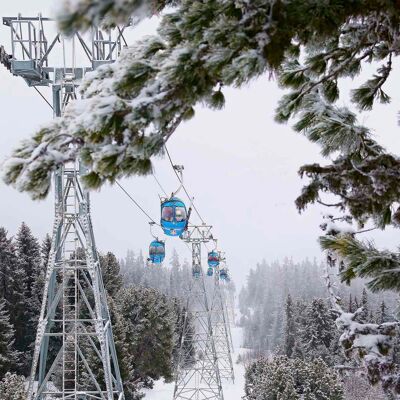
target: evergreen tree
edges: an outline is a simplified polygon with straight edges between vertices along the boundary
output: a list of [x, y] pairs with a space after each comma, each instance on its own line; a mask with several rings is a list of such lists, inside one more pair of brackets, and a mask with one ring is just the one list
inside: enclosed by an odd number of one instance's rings
[[261, 358], [249, 364], [246, 369], [245, 378], [245, 392], [247, 400], [276, 400], [280, 399], [289, 400], [299, 399], [316, 400], [344, 400], [343, 391], [339, 376], [325, 364], [322, 360], [318, 359], [311, 361], [307, 361], [296, 359], [290, 359], [286, 357], [276, 357], [272, 359]]
[[309, 303], [306, 301], [301, 299], [297, 299], [295, 306], [295, 318], [296, 334], [292, 356], [292, 358], [304, 359], [307, 356], [306, 343], [308, 339], [304, 340], [305, 332], [305, 328], [308, 320], [307, 317], [307, 311], [309, 307]]
[[19, 376], [8, 372], [0, 382], [0, 400], [26, 400], [25, 380], [23, 376]]
[[16, 236], [16, 241], [15, 246], [18, 259], [18, 266], [15, 276], [16, 280], [20, 286], [20, 292], [17, 297], [17, 301], [13, 305], [12, 315], [12, 320], [15, 330], [15, 345], [18, 351], [23, 353], [24, 363], [24, 371], [27, 372], [29, 368], [32, 347], [35, 337], [38, 316], [37, 301], [34, 297], [34, 288], [36, 279], [42, 273], [40, 255], [40, 246], [37, 239], [33, 235], [29, 227], [23, 222]]
[[8, 233], [4, 228], [0, 227], [0, 297], [6, 299], [8, 305], [12, 304], [14, 299], [14, 295], [13, 288], [15, 287], [14, 282], [15, 277], [14, 275], [14, 271], [16, 267], [17, 261], [14, 244], [13, 245], [12, 239], [7, 237]]
[[26, 290], [25, 275], [24, 270], [20, 267], [19, 263], [17, 263], [13, 272], [13, 287], [11, 288], [13, 301], [9, 305], [10, 321], [14, 327], [15, 333], [15, 348], [22, 353], [22, 368], [21, 373], [28, 373], [28, 365], [30, 361], [27, 351], [28, 347], [31, 342], [33, 336], [32, 332], [28, 332], [28, 330], [31, 325], [30, 320], [31, 316], [30, 307], [28, 304], [28, 300], [25, 296]]
[[278, 393], [277, 400], [299, 400], [301, 399], [298, 393], [296, 392], [294, 382], [292, 378], [290, 377], [287, 382], [284, 390], [282, 394]]
[[120, 265], [117, 259], [113, 253], [109, 252], [104, 256], [100, 255], [100, 264], [102, 272], [103, 280], [104, 285], [106, 290], [111, 297], [115, 296], [118, 291], [122, 288], [123, 282], [122, 277], [120, 273]]
[[174, 248], [173, 251], [170, 262], [171, 269], [170, 276], [170, 287], [169, 292], [170, 296], [175, 297], [182, 297], [182, 277], [181, 268], [179, 260], [179, 256], [176, 250]]
[[40, 263], [40, 267], [37, 272], [34, 278], [32, 289], [32, 302], [33, 310], [35, 317], [35, 321], [37, 321], [39, 317], [41, 309], [44, 287], [45, 283], [47, 266], [52, 243], [51, 238], [47, 233], [41, 245], [40, 250], [40, 256], [41, 258]]
[[327, 361], [330, 356], [329, 351], [334, 332], [333, 318], [328, 308], [322, 299], [314, 299], [311, 303], [307, 310], [306, 321], [303, 334], [303, 339], [307, 356], [313, 359], [321, 357]]
[[135, 370], [135, 376], [145, 385], [151, 387], [152, 381], [163, 377], [168, 380], [172, 378], [172, 354], [174, 343], [174, 320], [172, 307], [166, 296], [153, 289], [138, 287], [129, 287], [121, 290], [118, 295], [116, 307], [120, 316], [127, 323], [126, 328], [129, 333], [127, 340], [127, 352], [131, 358], [132, 366]]
[[361, 322], [368, 322], [369, 311], [368, 296], [366, 289], [364, 287], [362, 294], [360, 307], [362, 307], [362, 313], [361, 311], [358, 315], [358, 320]]
[[51, 249], [52, 243], [52, 239], [50, 235], [48, 234], [47, 233], [41, 245], [41, 259], [42, 271], [46, 271], [47, 266]]
[[303, 343], [301, 339], [300, 338], [296, 338], [294, 345], [293, 350], [291, 357], [293, 358], [304, 359], [305, 357], [305, 351]]
[[135, 372], [135, 362], [133, 354], [130, 351], [131, 334], [129, 321], [124, 318], [116, 305], [114, 300], [110, 298], [109, 301], [109, 305], [113, 327], [113, 332], [119, 365], [124, 388], [125, 396], [126, 400], [136, 400], [141, 399], [144, 395], [140, 391], [144, 384], [137, 378], [137, 374]]
[[385, 301], [382, 301], [380, 305], [379, 309], [377, 313], [376, 323], [381, 324], [388, 322], [391, 320], [390, 316], [388, 313], [387, 307], [385, 303]]
[[351, 293], [349, 295], [348, 308], [348, 312], [352, 313], [356, 311], [357, 307], [356, 301], [353, 300], [353, 297]]
[[23, 373], [27, 372], [29, 357], [25, 352], [26, 348], [25, 330], [30, 321], [29, 320], [30, 315], [28, 309], [26, 294], [26, 274], [17, 257], [17, 252], [12, 239], [7, 238], [7, 233], [4, 228], [0, 228], [0, 283], [1, 281], [0, 298], [5, 298], [10, 323], [14, 329], [14, 345], [16, 350], [21, 352], [20, 362], [18, 372]]
[[[18, 352], [14, 348], [14, 331], [10, 321], [8, 313], [6, 309], [6, 304], [5, 300], [0, 298], [0, 380], [3, 379], [7, 372], [15, 372], [18, 368], [18, 360], [19, 356]], [[1, 397], [1, 390], [0, 395]]]
[[284, 350], [283, 352], [287, 357], [291, 357], [293, 353], [296, 341], [296, 328], [293, 302], [290, 293], [287, 297], [286, 302], [285, 312], [286, 316], [285, 320], [284, 341]]
[[22, 223], [16, 237], [16, 250], [20, 266], [23, 268], [25, 274], [26, 292], [27, 298], [32, 299], [32, 289], [37, 275], [41, 268], [40, 257], [40, 246], [37, 239], [33, 235], [29, 227], [24, 223]]

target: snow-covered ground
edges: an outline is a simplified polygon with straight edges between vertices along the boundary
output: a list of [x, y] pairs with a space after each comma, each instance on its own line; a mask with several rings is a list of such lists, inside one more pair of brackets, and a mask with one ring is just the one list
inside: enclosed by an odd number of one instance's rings
[[[241, 348], [242, 342], [242, 328], [236, 327], [232, 327], [232, 337], [235, 350], [233, 358], [235, 377], [235, 381], [234, 385], [231, 381], [222, 381], [224, 396], [225, 400], [241, 400], [244, 395], [244, 372], [245, 372], [243, 364], [237, 364], [236, 362], [238, 355], [246, 352], [246, 349]], [[174, 383], [165, 384], [161, 379], [160, 381], [156, 382], [152, 390], [147, 390], [145, 398], [147, 400], [172, 400], [174, 387]]]

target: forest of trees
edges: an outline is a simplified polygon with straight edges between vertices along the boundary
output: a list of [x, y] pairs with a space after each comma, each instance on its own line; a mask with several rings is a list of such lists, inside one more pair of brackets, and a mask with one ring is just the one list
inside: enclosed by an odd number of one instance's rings
[[[251, 269], [239, 296], [240, 323], [244, 333], [244, 347], [249, 349], [247, 355], [238, 359], [247, 365], [245, 391], [248, 400], [293, 400], [303, 398], [314, 400], [316, 391], [331, 400], [354, 399], [364, 390], [364, 399], [383, 399], [381, 391], [370, 386], [365, 378], [348, 371], [359, 370], [358, 365], [346, 357], [339, 339], [341, 333], [335, 324], [336, 317], [327, 298], [327, 292], [322, 278], [323, 266], [314, 261], [305, 260], [299, 264], [285, 258], [284, 262], [262, 263]], [[182, 300], [185, 296], [190, 276], [190, 267], [187, 261], [180, 262], [177, 252], [173, 252], [167, 268], [147, 264], [141, 252], [128, 251], [126, 257], [119, 261], [111, 251], [100, 255], [100, 263], [112, 317], [115, 339], [127, 400], [142, 398], [141, 388], [152, 388], [154, 380], [162, 379], [172, 381], [182, 327], [184, 308]], [[10, 236], [4, 228], [0, 228], [0, 400], [9, 400], [11, 391], [15, 400], [24, 399], [24, 379], [29, 373], [46, 267], [51, 244], [49, 235], [41, 243], [23, 222], [14, 238]], [[398, 319], [398, 299], [394, 293], [386, 292], [378, 294], [368, 291], [359, 279], [350, 286], [338, 283], [337, 290], [342, 299], [342, 307], [352, 314], [361, 306], [363, 311], [357, 315], [357, 322], [380, 324]], [[396, 361], [400, 366], [400, 341], [396, 340]], [[228, 290], [235, 292], [232, 282]]]
[[[313, 399], [317, 389], [323, 390], [304, 377], [320, 374], [320, 381], [332, 380], [332, 384], [325, 385], [327, 399], [358, 399], [352, 392], [354, 380], [358, 380], [358, 396], [364, 390], [364, 399], [383, 399], [380, 389], [371, 387], [364, 378], [354, 374], [360, 367], [352, 360], [347, 358], [344, 349], [340, 344], [341, 332], [335, 324], [337, 316], [333, 311], [323, 279], [324, 270], [322, 265], [308, 260], [298, 263], [286, 258], [282, 263], [277, 262], [269, 264], [262, 262], [254, 269], [250, 270], [245, 287], [240, 291], [239, 304], [241, 315], [240, 322], [244, 330], [244, 346], [249, 348], [246, 381], [246, 393], [249, 399], [266, 400], [275, 399], [269, 392], [280, 393], [282, 399], [295, 399], [309, 391], [309, 399]], [[351, 314], [361, 307], [363, 311], [358, 314], [357, 321], [361, 323], [375, 323], [380, 324], [398, 319], [398, 298], [395, 293], [385, 292], [378, 294], [367, 291], [363, 281], [359, 280], [348, 286], [337, 282], [337, 291], [342, 299], [342, 307]], [[395, 355], [400, 356], [397, 340]], [[335, 371], [343, 372], [340, 376]], [[263, 391], [265, 397], [260, 396]]]
[[[275, 351], [283, 346], [283, 339], [282, 334], [284, 330], [285, 318], [285, 311], [289, 301], [292, 307], [305, 311], [314, 299], [321, 299], [326, 308], [331, 309], [328, 300], [328, 293], [322, 277], [324, 273], [323, 266], [315, 261], [306, 260], [298, 264], [287, 258], [281, 263], [277, 262], [269, 264], [265, 262], [258, 264], [255, 269], [250, 270], [246, 283], [239, 295], [239, 303], [241, 315], [241, 323], [244, 328], [244, 344], [263, 354]], [[342, 299], [348, 312], [354, 312], [358, 307], [363, 306], [366, 317], [364, 322], [386, 322], [395, 319], [397, 311], [397, 297], [394, 292], [373, 293], [365, 289], [364, 281], [358, 280], [353, 282], [351, 286], [337, 283], [338, 293]]]
[[[145, 262], [140, 253], [137, 257], [129, 251], [127, 257], [121, 261], [123, 272], [120, 263], [113, 253], [100, 254], [100, 264], [107, 293], [109, 297], [109, 304], [114, 330], [114, 336], [127, 400], [139, 399], [143, 396], [141, 388], [151, 388], [154, 380], [163, 379], [171, 382], [183, 323], [184, 308], [181, 301], [183, 294], [185, 278], [189, 270], [186, 263], [181, 266], [178, 256], [175, 252], [171, 259], [171, 268], [145, 267]], [[49, 235], [40, 243], [24, 222], [20, 227], [15, 237], [11, 237], [4, 228], [0, 229], [0, 400], [24, 400], [23, 379], [29, 375], [38, 318], [40, 312], [45, 273], [51, 242]], [[101, 373], [100, 365], [97, 373]]]

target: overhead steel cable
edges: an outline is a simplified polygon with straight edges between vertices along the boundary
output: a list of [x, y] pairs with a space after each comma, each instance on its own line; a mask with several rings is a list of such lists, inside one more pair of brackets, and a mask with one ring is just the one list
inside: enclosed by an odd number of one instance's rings
[[115, 181], [115, 182], [120, 188], [139, 209], [151, 222], [158, 226], [160, 226], [161, 225], [157, 223], [140, 205], [127, 191], [118, 181]]
[[[168, 157], [170, 163], [175, 174], [182, 185], [182, 187], [186, 195], [191, 203], [191, 205], [195, 211], [202, 223], [205, 224], [205, 222], [194, 203], [194, 198], [190, 196], [177, 171], [174, 164], [171, 156], [166, 146], [166, 144], [164, 144], [164, 148]], [[204, 243], [204, 245], [208, 252], [210, 252], [210, 250], [206, 243]]]
[[167, 193], [159, 181], [153, 171], [152, 175], [155, 180], [162, 191], [165, 195], [166, 196], [168, 197], [168, 194]]
[[41, 92], [34, 86], [33, 87], [36, 91], [49, 106], [54, 112], [54, 108], [51, 104]]
[[165, 144], [164, 143], [164, 147], [170, 163], [172, 167], [175, 174], [182, 185], [182, 187], [186, 195], [191, 203], [191, 205], [195, 211], [202, 223], [205, 224], [205, 222], [203, 218], [201, 216], [197, 208], [194, 203], [194, 198], [190, 196], [190, 195], [187, 190], [174, 166], [176, 165], [173, 162], [169, 152]]

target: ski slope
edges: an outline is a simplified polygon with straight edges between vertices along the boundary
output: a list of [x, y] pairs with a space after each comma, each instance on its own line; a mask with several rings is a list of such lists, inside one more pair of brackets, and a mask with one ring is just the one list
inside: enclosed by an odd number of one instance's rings
[[[233, 360], [235, 376], [235, 382], [228, 381], [224, 380], [222, 381], [224, 397], [225, 400], [241, 400], [244, 395], [244, 376], [245, 370], [243, 364], [237, 364], [236, 362], [238, 355], [246, 352], [246, 349], [241, 348], [242, 342], [242, 328], [238, 327], [232, 327], [232, 338], [235, 351], [233, 355]], [[153, 390], [145, 390], [145, 400], [172, 400], [173, 397], [174, 383], [170, 383], [166, 384], [162, 380], [155, 382]]]

